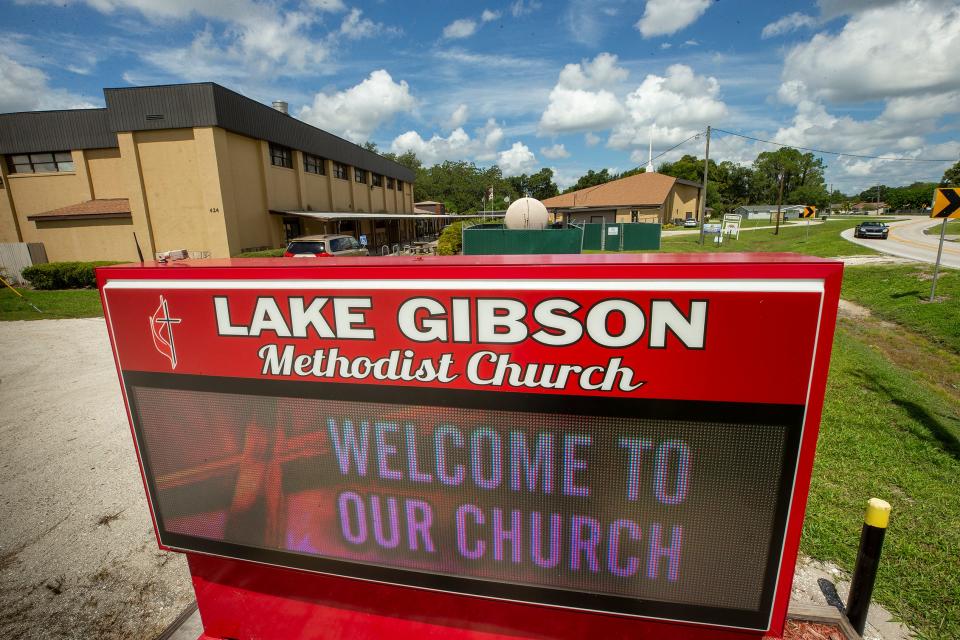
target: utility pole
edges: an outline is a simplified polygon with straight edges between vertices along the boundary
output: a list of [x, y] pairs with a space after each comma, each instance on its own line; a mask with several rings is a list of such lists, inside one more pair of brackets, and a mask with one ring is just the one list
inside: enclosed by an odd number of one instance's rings
[[711, 130], [711, 126], [708, 124], [706, 132], [705, 160], [703, 176], [703, 187], [701, 197], [699, 210], [700, 226], [700, 244], [703, 245], [704, 241], [704, 230], [703, 226], [705, 221], [705, 205], [707, 193], [708, 170], [709, 164], [709, 157]]
[[781, 206], [782, 202], [783, 188], [785, 173], [781, 172], [780, 176], [780, 180], [778, 198], [778, 205], [777, 210], [775, 231], [775, 235], [779, 234], [780, 221], [781, 215]]

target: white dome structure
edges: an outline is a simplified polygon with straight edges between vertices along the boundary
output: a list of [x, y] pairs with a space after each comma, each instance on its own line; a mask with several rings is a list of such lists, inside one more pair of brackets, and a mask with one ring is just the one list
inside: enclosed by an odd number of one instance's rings
[[549, 217], [547, 209], [543, 203], [533, 198], [525, 197], [517, 200], [510, 204], [506, 212], [504, 223], [507, 229], [542, 229], [547, 226]]

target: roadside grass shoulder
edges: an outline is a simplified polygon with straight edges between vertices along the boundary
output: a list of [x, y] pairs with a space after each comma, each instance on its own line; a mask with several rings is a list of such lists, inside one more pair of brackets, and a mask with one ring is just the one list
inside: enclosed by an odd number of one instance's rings
[[[955, 219], [951, 220], [948, 220], [946, 227], [946, 234], [960, 234], [960, 219]], [[929, 235], [934, 235], [939, 236], [941, 231], [942, 221], [941, 223], [932, 225], [924, 230], [924, 234]]]
[[[0, 292], [0, 321], [101, 317], [103, 314], [98, 289], [45, 290], [17, 289], [27, 299], [25, 301], [5, 287]], [[37, 306], [43, 313], [37, 313], [26, 301]]]
[[854, 244], [840, 237], [840, 232], [845, 229], [854, 227], [859, 222], [854, 220], [843, 221], [808, 225], [804, 222], [781, 226], [779, 234], [774, 235], [774, 229], [761, 229], [743, 232], [738, 239], [725, 238], [722, 245], [716, 245], [711, 237], [706, 237], [704, 245], [699, 245], [699, 234], [663, 237], [660, 252], [793, 252], [824, 257], [873, 254], [877, 253], [866, 247]]
[[843, 280], [842, 297], [869, 308], [872, 312], [883, 319], [897, 323], [932, 340], [955, 353], [960, 354], [960, 271], [952, 269], [940, 269], [937, 287], [937, 301], [932, 303], [926, 302], [930, 292], [933, 266], [918, 263], [899, 265], [873, 265], [851, 266], [845, 268]]
[[893, 514], [882, 557], [874, 597], [926, 638], [960, 638], [960, 485], [960, 451], [945, 435], [945, 413], [956, 413], [956, 406], [947, 406], [909, 371], [890, 362], [881, 351], [864, 342], [856, 324], [841, 320], [836, 339], [802, 543], [803, 551], [813, 557], [834, 562], [851, 572], [855, 561], [866, 499], [879, 496], [893, 504]]

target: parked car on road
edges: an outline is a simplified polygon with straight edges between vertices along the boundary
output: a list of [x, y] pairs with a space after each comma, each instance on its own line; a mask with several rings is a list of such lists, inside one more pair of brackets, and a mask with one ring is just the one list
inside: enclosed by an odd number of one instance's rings
[[868, 221], [859, 224], [855, 227], [854, 236], [857, 238], [875, 238], [888, 239], [888, 226], [881, 222]]
[[367, 248], [363, 246], [352, 236], [331, 234], [313, 235], [296, 238], [290, 241], [283, 257], [303, 258], [318, 257], [332, 257], [365, 256], [369, 255]]
[[683, 225], [684, 228], [696, 228], [698, 225], [698, 221], [693, 218], [688, 218], [684, 220]]

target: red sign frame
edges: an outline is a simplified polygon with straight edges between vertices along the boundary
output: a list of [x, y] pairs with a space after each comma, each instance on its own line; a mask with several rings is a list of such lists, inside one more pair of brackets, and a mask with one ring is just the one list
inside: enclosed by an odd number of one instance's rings
[[[625, 374], [600, 391], [602, 372], [558, 389], [512, 386], [479, 374], [443, 381], [349, 379], [344, 370], [327, 369], [328, 381], [340, 384], [376, 383], [388, 391], [393, 387], [447, 388], [478, 393], [536, 394], [556, 403], [567, 397], [643, 398], [668, 403], [748, 403], [771, 406], [803, 406], [793, 478], [767, 624], [750, 628], [664, 619], [647, 609], [638, 617], [573, 607], [544, 609], [545, 603], [517, 602], [499, 593], [489, 599], [456, 593], [385, 584], [221, 557], [213, 549], [165, 544], [152, 499], [151, 511], [160, 547], [187, 552], [207, 637], [411, 637], [434, 633], [449, 637], [577, 637], [587, 633], [687, 638], [740, 638], [782, 634], [815, 452], [842, 272], [841, 262], [788, 254], [647, 255], [457, 257], [412, 259], [225, 260], [116, 266], [98, 269], [97, 276], [134, 440], [141, 438], [124, 375], [166, 375], [174, 381], [207, 376], [272, 381], [291, 376], [290, 370], [268, 373], [255, 356], [259, 349], [285, 332], [296, 332], [293, 313], [303, 321], [304, 307], [282, 310], [283, 324], [268, 310], [256, 320], [261, 298], [277, 293], [276, 299], [289, 303], [293, 293], [361, 298], [369, 291], [378, 313], [389, 307], [391, 314], [363, 316], [363, 302], [341, 313], [360, 313], [365, 321], [342, 325], [328, 314], [328, 324], [314, 314], [310, 346], [340, 347], [346, 355], [368, 352], [370, 342], [358, 347], [361, 326], [377, 329], [376, 346], [415, 347], [436, 356], [445, 348], [476, 355], [481, 345], [479, 299], [517, 299], [530, 311], [522, 321], [530, 327], [522, 342], [492, 348], [495, 353], [512, 353], [522, 362], [567, 355], [566, 362], [595, 363], [596, 357], [642, 349], [644, 358], [626, 361], [635, 369], [632, 387]], [[447, 340], [410, 341], [409, 328], [399, 331], [399, 305], [415, 296], [446, 304], [444, 318], [453, 318], [453, 298], [471, 299], [469, 338], [456, 340], [454, 322], [436, 332]], [[577, 302], [582, 335], [561, 347], [533, 343], [535, 304], [560, 298]], [[618, 350], [613, 343], [625, 330], [615, 319], [589, 323], [589, 311], [618, 296], [644, 302], [647, 321], [645, 336]], [[676, 327], [654, 321], [654, 301], [672, 301], [692, 326], [695, 304], [703, 303], [704, 335], [681, 339]], [[155, 490], [139, 445], [136, 450], [148, 496]], [[558, 331], [547, 326], [539, 336], [547, 343]], [[423, 330], [424, 309], [409, 317]]]

